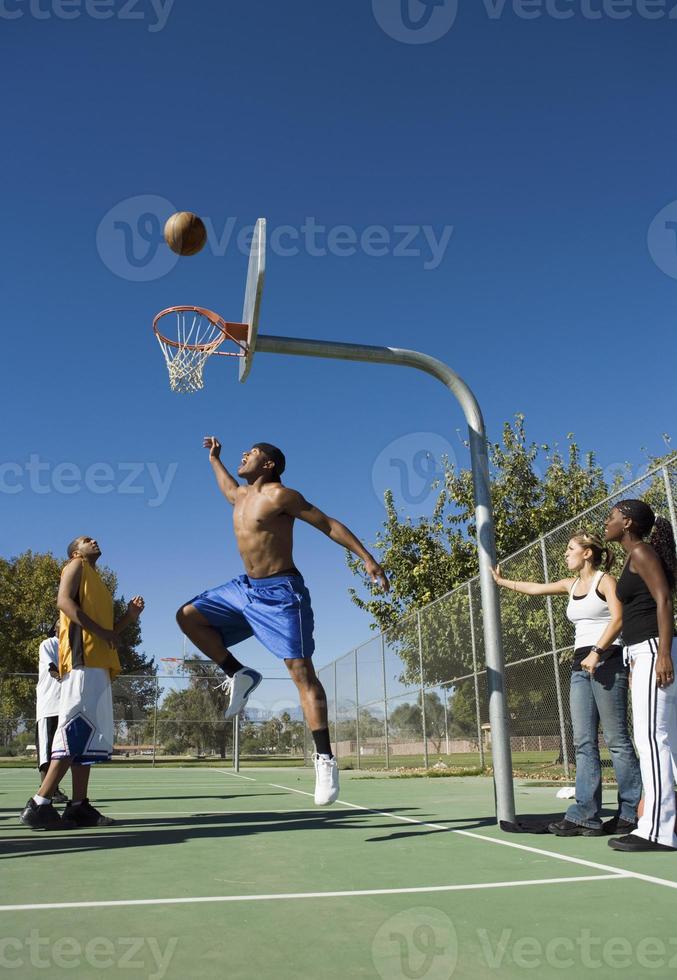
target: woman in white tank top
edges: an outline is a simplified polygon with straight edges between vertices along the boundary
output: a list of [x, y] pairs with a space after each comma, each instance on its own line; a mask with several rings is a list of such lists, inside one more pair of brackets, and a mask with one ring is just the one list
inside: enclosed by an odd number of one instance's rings
[[[530, 595], [568, 595], [567, 618], [576, 626], [570, 690], [570, 704], [576, 753], [576, 801], [568, 810], [564, 818], [549, 825], [549, 831], [559, 836], [596, 836], [620, 832], [629, 833], [637, 826], [637, 808], [641, 793], [641, 780], [638, 760], [629, 734], [627, 717], [628, 671], [623, 661], [622, 648], [616, 641], [621, 630], [622, 608], [616, 594], [616, 580], [608, 573], [611, 563], [609, 548], [595, 535], [579, 532], [569, 540], [564, 559], [572, 576], [552, 583], [519, 582], [502, 578], [498, 567], [493, 573], [497, 585]], [[598, 742], [598, 730], [600, 722], [611, 757], [618, 784], [618, 808], [615, 816], [603, 824], [601, 818], [602, 796], [602, 776]]]

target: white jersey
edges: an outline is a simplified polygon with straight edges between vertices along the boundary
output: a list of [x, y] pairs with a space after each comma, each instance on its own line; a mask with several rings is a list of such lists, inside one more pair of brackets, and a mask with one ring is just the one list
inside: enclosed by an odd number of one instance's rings
[[599, 583], [604, 573], [599, 570], [593, 578], [591, 586], [587, 594], [581, 597], [575, 596], [574, 591], [579, 581], [578, 577], [571, 588], [569, 601], [566, 612], [568, 618], [575, 626], [575, 638], [574, 649], [596, 645], [599, 641], [611, 620], [611, 616], [607, 602], [597, 591]]
[[58, 667], [58, 640], [55, 636], [42, 642], [39, 648], [39, 669], [36, 693], [36, 720], [53, 716], [58, 716], [61, 692], [60, 682], [51, 675], [49, 669], [50, 663]]

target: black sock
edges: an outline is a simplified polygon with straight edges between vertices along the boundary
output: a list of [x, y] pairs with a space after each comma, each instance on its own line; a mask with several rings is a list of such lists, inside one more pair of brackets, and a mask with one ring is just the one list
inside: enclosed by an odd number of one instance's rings
[[244, 666], [229, 652], [225, 659], [217, 665], [226, 673], [227, 676], [231, 677]]
[[329, 731], [327, 727], [316, 731], [312, 731], [312, 735], [317, 753], [327, 755], [331, 758], [333, 758], [330, 742]]

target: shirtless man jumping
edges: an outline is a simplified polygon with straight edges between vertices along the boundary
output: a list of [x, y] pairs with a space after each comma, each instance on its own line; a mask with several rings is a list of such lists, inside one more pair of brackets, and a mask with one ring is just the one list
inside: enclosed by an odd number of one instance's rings
[[223, 669], [227, 677], [223, 688], [230, 692], [230, 704], [225, 714], [226, 719], [239, 713], [261, 681], [261, 673], [242, 665], [230, 651], [230, 647], [253, 636], [285, 664], [298, 689], [305, 718], [314, 738], [316, 779], [314, 799], [317, 805], [333, 804], [339, 793], [338, 767], [330, 746], [325, 692], [312, 665], [314, 621], [309, 592], [292, 558], [294, 519], [305, 521], [360, 558], [372, 580], [388, 591], [389, 583], [382, 568], [348, 528], [306, 501], [301, 493], [281, 485], [280, 479], [285, 467], [285, 456], [277, 447], [260, 442], [244, 453], [236, 475], [247, 482], [241, 486], [220, 461], [221, 443], [211, 435], [203, 440], [220, 490], [233, 507], [234, 531], [246, 573], [223, 585], [202, 593], [177, 610], [178, 625], [195, 646]]

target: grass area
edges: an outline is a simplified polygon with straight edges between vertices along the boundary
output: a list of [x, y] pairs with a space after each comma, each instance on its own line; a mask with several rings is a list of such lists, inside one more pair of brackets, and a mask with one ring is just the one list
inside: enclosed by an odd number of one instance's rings
[[[371, 772], [401, 778], [409, 778], [424, 775], [436, 777], [486, 775], [491, 773], [491, 754], [485, 754], [485, 767], [482, 768], [479, 753], [429, 754], [427, 768], [423, 755], [400, 755], [390, 753], [387, 766], [385, 755], [364, 757], [344, 756], [339, 757], [340, 768], [366, 774]], [[553, 783], [572, 782], [573, 772], [567, 777], [561, 764], [557, 762], [557, 752], [549, 751], [513, 752], [513, 773], [515, 777]], [[232, 768], [232, 758], [156, 757], [155, 768], [177, 767], [190, 768], [212, 767]], [[286, 768], [303, 768], [304, 762], [302, 757], [266, 756], [253, 756], [243, 755], [240, 760], [242, 765], [255, 768], [281, 767]], [[113, 757], [111, 765], [139, 768], [153, 767], [152, 758], [148, 756], [120, 756]], [[35, 760], [27, 757], [0, 757], [0, 768], [23, 769], [35, 769]], [[614, 783], [614, 776], [607, 750], [601, 750], [604, 783]]]

